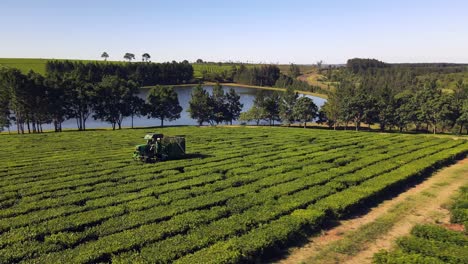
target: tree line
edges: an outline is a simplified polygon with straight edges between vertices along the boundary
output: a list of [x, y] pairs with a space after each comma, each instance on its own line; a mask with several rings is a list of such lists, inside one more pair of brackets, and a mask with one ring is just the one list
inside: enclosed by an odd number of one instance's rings
[[[25, 75], [16, 69], [0, 68], [0, 128], [8, 128], [15, 122], [18, 133], [42, 133], [44, 124], [53, 124], [56, 133], [62, 131], [62, 123], [69, 119], [75, 119], [78, 130], [86, 130], [86, 122], [91, 117], [97, 120], [110, 123], [113, 129], [121, 129], [124, 118], [131, 117], [131, 125], [133, 129], [133, 119], [136, 115], [160, 119], [162, 128], [165, 121], [172, 121], [179, 118], [182, 111], [177, 94], [173, 87], [167, 86], [157, 86], [152, 88], [145, 99], [139, 98], [140, 86], [137, 81], [126, 79], [118, 75], [103, 75], [101, 80], [93, 83], [92, 78], [83, 77], [81, 69], [59, 74], [49, 74], [45, 77], [32, 71]], [[200, 125], [206, 122], [219, 124], [223, 122], [230, 123], [238, 118], [243, 105], [240, 102], [240, 96], [231, 88], [226, 94], [218, 83], [213, 89], [214, 94], [210, 95], [199, 85], [193, 89], [189, 111], [192, 118], [196, 119]]]
[[182, 62], [150, 63], [145, 62], [137, 63], [116, 63], [71, 61], [67, 60], [61, 61], [55, 60], [46, 62], [46, 76], [57, 79], [61, 78], [65, 75], [73, 74], [88, 82], [95, 83], [100, 82], [104, 76], [113, 75], [123, 79], [131, 80], [142, 86], [148, 86], [157, 84], [166, 85], [173, 85], [190, 83], [193, 78], [193, 66], [186, 60]]
[[[319, 121], [332, 127], [342, 126], [346, 129], [352, 123], [357, 131], [361, 128], [361, 124], [368, 125], [379, 124], [380, 130], [417, 131], [430, 131], [434, 133], [441, 131], [451, 131], [461, 134], [465, 128], [468, 134], [468, 85], [461, 79], [457, 81], [454, 89], [446, 89], [439, 87], [437, 78], [423, 78], [427, 73], [437, 72], [441, 69], [448, 72], [458, 72], [463, 69], [464, 65], [429, 65], [416, 67], [400, 65], [385, 65], [374, 60], [369, 61], [356, 59], [348, 62], [348, 67], [340, 72], [336, 91], [329, 94], [329, 98], [321, 110]], [[357, 73], [354, 69], [360, 69]], [[359, 66], [360, 61], [364, 64]]]
[[275, 121], [280, 121], [285, 125], [290, 125], [296, 122], [303, 123], [304, 127], [306, 127], [307, 122], [312, 122], [318, 115], [318, 108], [312, 99], [304, 96], [300, 98], [298, 93], [291, 86], [284, 92], [278, 92], [276, 91], [272, 92], [260, 90], [257, 93], [255, 97], [253, 107], [245, 112], [241, 113], [239, 120], [241, 121], [248, 122], [254, 121], [258, 126], [262, 120], [268, 121], [269, 125], [274, 125]]
[[207, 91], [203, 89], [202, 85], [200, 84], [193, 88], [188, 110], [191, 118], [196, 120], [200, 126], [204, 123], [215, 124], [225, 123], [232, 124], [233, 121], [239, 118], [243, 105], [240, 101], [240, 94], [239, 96], [232, 87], [226, 94], [221, 86], [218, 82], [213, 88], [211, 96]]
[[56, 133], [62, 131], [62, 123], [69, 119], [75, 119], [78, 130], [86, 130], [86, 123], [90, 117], [110, 123], [113, 129], [120, 128], [125, 117], [131, 117], [146, 114], [152, 106], [138, 97], [140, 86], [134, 80], [127, 80], [114, 75], [105, 75], [100, 82], [88, 82], [74, 74], [67, 74], [60, 79], [47, 77], [31, 72], [26, 75], [15, 69], [0, 69], [0, 106], [1, 110], [0, 123], [1, 128], [8, 128], [15, 122], [18, 133], [41, 133], [43, 124], [53, 124]]

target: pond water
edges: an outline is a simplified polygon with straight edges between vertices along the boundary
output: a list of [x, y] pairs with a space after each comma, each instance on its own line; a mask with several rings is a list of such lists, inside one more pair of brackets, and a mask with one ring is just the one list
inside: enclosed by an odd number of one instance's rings
[[[164, 126], [179, 125], [197, 125], [196, 120], [192, 119], [187, 111], [191, 95], [191, 91], [193, 87], [176, 87], [174, 88], [178, 95], [179, 102], [183, 110], [181, 113], [181, 118], [173, 121], [164, 121]], [[236, 92], [240, 95], [240, 100], [243, 105], [242, 112], [249, 110], [253, 105], [255, 95], [258, 90], [254, 88], [240, 87], [222, 86], [226, 94], [230, 88], [234, 88]], [[149, 119], [146, 117], [134, 117], [133, 123], [135, 127], [160, 126], [160, 119]], [[111, 123], [95, 120], [90, 116], [86, 122], [86, 128], [102, 128], [111, 127]], [[300, 94], [300, 96], [306, 96], [312, 99], [319, 108], [324, 104], [326, 100], [321, 98], [308, 95], [304, 95]], [[62, 128], [77, 128], [76, 119], [71, 119], [66, 121], [62, 124]], [[122, 127], [131, 127], [131, 118], [129, 117], [123, 120]], [[142, 88], [139, 96], [144, 99], [145, 99], [150, 89]], [[204, 89], [211, 94], [213, 86], [204, 86]], [[53, 129], [52, 124], [43, 125], [43, 129]], [[16, 126], [10, 128], [13, 132], [16, 128]], [[233, 124], [239, 124], [238, 120], [237, 122], [233, 122]]]

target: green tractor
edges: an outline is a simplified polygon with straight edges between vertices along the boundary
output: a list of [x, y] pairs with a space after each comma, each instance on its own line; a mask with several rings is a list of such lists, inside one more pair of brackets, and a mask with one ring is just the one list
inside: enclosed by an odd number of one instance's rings
[[177, 159], [183, 158], [185, 155], [185, 137], [181, 136], [174, 136], [166, 137], [162, 134], [154, 133], [149, 133], [143, 138], [148, 142], [145, 144], [137, 145], [134, 152], [133, 157], [136, 160], [142, 161], [147, 163], [161, 161]]

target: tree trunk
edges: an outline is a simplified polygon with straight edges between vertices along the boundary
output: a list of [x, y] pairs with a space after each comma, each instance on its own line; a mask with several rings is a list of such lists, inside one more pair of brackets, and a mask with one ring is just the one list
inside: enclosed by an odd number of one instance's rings
[[306, 122], [304, 122], [304, 128], [306, 128]]
[[462, 133], [464, 124], [462, 123], [460, 126], [459, 134], [461, 135]]
[[164, 118], [161, 118], [161, 126], [160, 124], [161, 128], [163, 128], [164, 124]]
[[131, 127], [133, 130], [134, 126], [134, 115], [132, 112], [131, 119]]
[[28, 133], [31, 133], [29, 119], [27, 122]]

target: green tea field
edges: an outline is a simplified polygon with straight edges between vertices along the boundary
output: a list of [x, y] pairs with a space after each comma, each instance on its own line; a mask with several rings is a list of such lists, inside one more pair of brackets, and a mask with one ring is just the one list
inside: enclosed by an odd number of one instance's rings
[[[107, 130], [19, 135], [0, 134], [0, 263], [238, 263], [257, 260], [271, 255], [274, 248], [283, 248], [303, 234], [318, 231], [322, 225], [335, 218], [346, 217], [399, 190], [408, 183], [428, 176], [435, 170], [467, 155], [468, 145], [466, 141], [420, 135], [410, 135], [286, 128], [173, 127], [161, 129]], [[135, 145], [144, 143], [143, 136], [148, 132], [161, 132], [168, 135], [186, 135], [188, 157], [182, 159], [149, 164], [132, 161], [132, 154]]]

